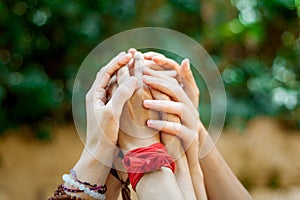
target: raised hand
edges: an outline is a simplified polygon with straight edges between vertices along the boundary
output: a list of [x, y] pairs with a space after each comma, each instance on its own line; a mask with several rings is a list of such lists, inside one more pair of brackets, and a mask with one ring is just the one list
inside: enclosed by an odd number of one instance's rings
[[202, 171], [198, 161], [198, 137], [199, 115], [194, 105], [176, 79], [162, 75], [156, 71], [149, 69], [145, 68], [144, 71], [145, 76], [143, 78], [144, 83], [153, 89], [157, 90], [169, 96], [172, 101], [160, 100], [144, 100], [144, 106], [150, 109], [163, 112], [170, 114], [177, 115], [180, 119], [180, 121], [156, 120], [148, 120], [147, 125], [153, 129], [160, 130], [165, 133], [169, 134], [174, 135], [182, 139], [186, 152], [187, 158], [189, 162], [190, 171], [191, 173], [195, 192], [196, 192], [197, 199], [207, 199], [204, 183]]
[[[126, 102], [121, 115], [120, 127], [119, 132], [118, 143], [120, 147], [124, 153], [133, 149], [140, 147], [145, 147], [155, 143], [160, 142], [159, 131], [154, 130], [146, 126], [147, 119], [152, 118], [159, 119], [159, 113], [155, 111], [150, 111], [142, 106], [142, 101], [145, 99], [153, 99], [148, 86], [144, 85], [142, 81], [142, 71], [145, 65], [142, 53], [137, 52], [134, 56], [133, 63], [131, 63], [135, 66], [130, 69], [134, 71], [132, 72], [129, 71], [130, 66], [125, 66], [121, 68], [118, 72], [116, 76], [117, 85], [122, 85], [124, 81], [130, 77], [135, 77], [138, 81], [138, 89], [134, 93], [130, 99]], [[116, 84], [111, 84], [113, 85], [111, 91], [113, 97], [114, 95]]]

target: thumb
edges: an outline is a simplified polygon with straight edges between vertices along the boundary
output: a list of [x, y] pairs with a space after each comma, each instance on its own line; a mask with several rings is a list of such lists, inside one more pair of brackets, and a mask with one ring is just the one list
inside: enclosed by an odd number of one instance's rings
[[119, 118], [122, 112], [124, 105], [128, 99], [132, 96], [137, 86], [138, 81], [136, 77], [135, 77], [132, 76], [127, 79], [121, 84], [119, 86], [114, 93], [107, 105], [110, 109], [111, 108], [115, 116], [115, 117]]

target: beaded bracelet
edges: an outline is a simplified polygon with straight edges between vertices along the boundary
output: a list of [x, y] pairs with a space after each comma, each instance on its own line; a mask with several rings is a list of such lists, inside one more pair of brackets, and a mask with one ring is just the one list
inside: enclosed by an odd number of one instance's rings
[[89, 187], [85, 187], [85, 185], [80, 183], [72, 178], [70, 175], [66, 174], [65, 173], [62, 177], [63, 181], [68, 184], [83, 191], [86, 194], [96, 199], [103, 200], [105, 200], [105, 194], [102, 194], [90, 189]]
[[81, 193], [85, 191], [75, 188], [69, 188], [63, 185], [62, 186], [63, 190], [71, 193]]
[[73, 196], [66, 194], [66, 192], [64, 190], [62, 185], [59, 185], [57, 189], [54, 191], [54, 195], [48, 198], [48, 200], [84, 200], [84, 198]]
[[87, 182], [84, 182], [77, 179], [77, 177], [76, 173], [72, 168], [70, 171], [70, 175], [72, 176], [74, 180], [78, 182], [87, 186], [89, 186], [90, 189], [98, 192], [99, 193], [103, 194], [107, 191], [107, 187], [106, 185], [102, 186], [98, 186], [95, 184], [93, 184], [93, 185]]

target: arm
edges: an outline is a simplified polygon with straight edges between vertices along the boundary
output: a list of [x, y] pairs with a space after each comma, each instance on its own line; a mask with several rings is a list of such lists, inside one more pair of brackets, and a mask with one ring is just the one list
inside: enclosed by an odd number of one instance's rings
[[[221, 199], [228, 200], [232, 200], [247, 199], [251, 200], [252, 198], [248, 192], [240, 182], [229, 167], [216, 147], [214, 146], [209, 154], [203, 158], [199, 158], [200, 163], [204, 174], [204, 179], [208, 195], [210, 199], [215, 200]], [[208, 134], [206, 129], [202, 129], [200, 134], [203, 138], [199, 140], [204, 141], [209, 144], [204, 144], [210, 146], [214, 145], [214, 143]]]
[[[185, 198], [186, 199], [191, 200], [196, 198], [192, 182], [191, 175], [189, 169], [187, 157], [185, 153], [185, 149], [183, 148], [181, 140], [177, 137], [161, 131], [161, 140], [162, 142], [166, 147], [170, 155], [172, 156], [176, 163], [176, 169], [174, 174], [177, 182], [181, 191]], [[159, 91], [152, 88], [151, 92], [155, 100], [165, 100], [170, 101], [170, 97], [164, 94]], [[177, 115], [171, 114], [169, 114], [165, 112], [161, 112], [161, 118], [167, 121], [170, 121], [180, 123], [180, 119]]]
[[[205, 188], [207, 192], [208, 197], [213, 200], [224, 199], [252, 199], [250, 195], [237, 178], [233, 173], [215, 146], [208, 133], [200, 120], [198, 123], [199, 146], [201, 147], [205, 144], [205, 148], [214, 146], [211, 152], [205, 157], [199, 160], [199, 164], [202, 170], [205, 184]], [[174, 69], [178, 72], [180, 78], [176, 80], [180, 80], [183, 85], [184, 90], [187, 95], [192, 102], [195, 108], [197, 108], [199, 103], [199, 90], [194, 79], [187, 60], [184, 60], [181, 65], [180, 69], [178, 69], [178, 65], [176, 63], [172, 62], [156, 53], [156, 56], [149, 56], [153, 61], [160, 65], [164, 65], [169, 68]], [[200, 167], [193, 167], [197, 171], [199, 177], [202, 177], [200, 170], [196, 168]], [[197, 164], [190, 163], [189, 166], [197, 166]], [[188, 150], [186, 154], [189, 154]]]
[[[253, 199], [248, 192], [239, 181], [233, 173], [225, 161], [207, 132], [201, 121], [198, 121], [198, 126], [199, 146], [202, 147], [205, 145], [205, 148], [209, 148], [213, 147], [212, 151], [204, 158], [199, 158], [199, 162], [202, 170], [206, 189], [209, 199], [215, 200], [222, 199], [226, 200], [243, 199]], [[187, 60], [184, 60], [181, 65], [180, 74], [182, 83], [184, 87], [185, 92], [193, 103], [194, 107], [197, 108], [199, 103], [199, 90], [194, 79]], [[196, 166], [196, 164], [192, 164], [189, 166]], [[163, 62], [158, 59], [158, 62]]]
[[168, 168], [162, 167], [161, 169], [150, 173], [145, 174], [139, 182], [136, 189], [138, 198], [140, 200], [145, 200], [149, 199], [154, 200], [160, 200], [165, 199], [180, 200], [184, 199], [177, 184], [177, 183], [172, 171]]
[[[145, 125], [146, 120], [151, 116], [157, 118], [159, 117], [157, 112], [149, 111], [142, 106], [142, 100], [146, 98], [152, 98], [151, 94], [148, 87], [142, 84], [141, 77], [142, 79], [142, 68], [144, 64], [142, 53], [138, 52], [134, 54], [134, 66], [130, 74], [127, 67], [120, 69], [117, 75], [117, 80], [118, 84], [121, 83], [124, 78], [130, 76], [132, 74], [140, 80], [141, 87], [138, 88], [134, 94], [127, 102], [123, 110], [121, 117], [122, 118], [119, 134], [119, 138], [118, 143], [124, 153], [140, 147], [145, 147], [160, 142], [159, 132], [149, 128]], [[183, 199], [183, 197], [172, 172], [169, 168], [162, 167], [161, 169], [144, 174], [137, 184], [136, 188], [137, 196], [141, 199], [164, 199], [168, 198], [177, 199]]]
[[[199, 162], [204, 175], [205, 186], [209, 199], [214, 200], [222, 199], [226, 200], [253, 199], [248, 192], [239, 181], [227, 164], [221, 155], [218, 150], [201, 121], [198, 121], [198, 126], [199, 146], [202, 147], [209, 148], [213, 147], [212, 151], [204, 158], [199, 158]], [[186, 93], [193, 103], [196, 109], [198, 107], [199, 99], [199, 91], [189, 66], [189, 62], [183, 61], [181, 65], [182, 66], [180, 72], [182, 78], [181, 79], [183, 85]]]
[[[173, 158], [176, 164], [176, 168], [174, 174], [179, 188], [183, 195], [185, 199], [191, 200], [196, 198], [193, 186], [189, 169], [188, 164], [187, 158], [180, 139], [175, 136], [162, 132], [160, 132], [160, 140], [165, 146], [168, 152]], [[170, 77], [176, 77], [177, 74], [176, 67], [168, 69], [161, 65], [158, 65], [150, 59], [155, 56], [164, 56], [155, 52], [148, 52], [143, 54], [145, 61], [145, 67], [155, 70], [158, 70], [160, 74], [163, 74]], [[157, 100], [166, 100], [170, 101], [170, 97], [164, 94], [157, 90], [150, 88], [151, 93], [153, 98]], [[161, 118], [169, 121], [180, 122], [178, 116], [162, 112], [161, 111]], [[137, 51], [133, 48], [128, 51], [134, 56]], [[152, 118], [153, 120], [153, 116], [149, 116]], [[130, 68], [133, 69], [133, 67]]]
[[[99, 72], [95, 81], [86, 96], [87, 124], [87, 133], [86, 144], [81, 156], [77, 163], [75, 165], [73, 169], [76, 173], [78, 180], [91, 183], [92, 184], [103, 185], [105, 184], [110, 171], [110, 167], [113, 161], [115, 151], [119, 128], [118, 126], [121, 113], [123, 106], [133, 93], [137, 84], [137, 80], [133, 77], [128, 77], [116, 91], [114, 95], [108, 102], [106, 98], [106, 88], [112, 75], [121, 67], [128, 63], [131, 58], [131, 54], [120, 53], [120, 54], [104, 67]], [[66, 192], [67, 194], [87, 199], [91, 199], [93, 198], [84, 193], [80, 193]], [[64, 187], [74, 188], [74, 185], [70, 185], [66, 182]], [[114, 188], [108, 184], [108, 190], [113, 190]]]
[[[160, 66], [165, 70], [172, 70], [176, 72], [176, 76], [174, 76], [178, 82], [182, 83], [184, 91], [187, 93], [190, 93], [193, 98], [194, 99], [198, 100], [199, 92], [198, 90], [194, 90], [194, 88], [187, 87], [191, 76], [193, 78], [192, 74], [189, 67], [189, 62], [186, 58], [182, 63], [181, 66], [175, 61], [155, 52], [148, 52], [144, 54], [145, 58], [149, 59], [153, 61]], [[189, 173], [192, 179], [192, 182], [194, 186], [194, 190], [198, 199], [207, 198], [202, 195], [206, 193], [203, 178], [203, 174], [197, 157], [198, 153], [198, 141], [194, 140], [191, 144], [189, 148], [185, 148], [186, 152], [185, 152], [187, 159], [187, 163], [182, 166], [184, 171], [184, 168], [189, 169]], [[199, 102], [189, 102], [189, 108], [193, 111], [194, 109], [192, 105], [197, 108]], [[162, 69], [150, 68], [157, 71]], [[168, 121], [179, 122], [174, 120], [166, 120]], [[198, 115], [196, 115], [196, 119], [199, 121]], [[173, 84], [177, 85], [179, 84], [174, 82]], [[178, 183], [181, 179], [177, 179]], [[162, 74], [160, 70], [160, 76]], [[149, 75], [155, 75], [150, 73]], [[195, 131], [197, 129], [194, 127]], [[184, 182], [181, 184], [185, 184]], [[187, 117], [189, 116], [184, 116]], [[180, 123], [180, 118], [179, 120]]]
[[162, 120], [149, 120], [147, 123], [148, 126], [154, 129], [163, 131], [164, 132], [178, 137], [182, 139], [184, 148], [186, 151], [186, 153], [193, 184], [197, 199], [207, 199], [202, 172], [198, 160], [198, 146], [197, 129], [198, 113], [180, 85], [178, 83], [176, 79], [168, 77], [162, 75], [156, 71], [149, 69], [144, 69], [145, 76], [143, 78], [144, 83], [148, 85], [152, 88], [164, 93], [168, 95], [172, 101], [160, 100], [150, 100], [144, 101], [144, 106], [150, 109], [176, 115], [180, 118], [179, 122], [169, 121], [164, 119]]

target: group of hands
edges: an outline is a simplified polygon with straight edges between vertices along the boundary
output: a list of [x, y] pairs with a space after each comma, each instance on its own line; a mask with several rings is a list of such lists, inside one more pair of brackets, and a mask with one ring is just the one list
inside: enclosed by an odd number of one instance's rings
[[[107, 199], [118, 199], [121, 184], [108, 172], [113, 165], [118, 171], [119, 176], [126, 181], [127, 175], [118, 156], [121, 150], [123, 154], [140, 147], [146, 147], [155, 143], [162, 143], [176, 162], [176, 169], [174, 173], [168, 168], [162, 167], [162, 169], [155, 172], [146, 173], [138, 183], [136, 189], [138, 199], [208, 199], [207, 190], [204, 180], [205, 174], [200, 166], [199, 154], [204, 142], [209, 142], [209, 136], [200, 119], [198, 111], [199, 97], [199, 91], [192, 73], [189, 60], [185, 59], [179, 64], [175, 61], [157, 52], [150, 52], [142, 53], [132, 48], [125, 52], [121, 52], [99, 71], [94, 82], [86, 96], [87, 128], [86, 143], [81, 156], [74, 168], [79, 179], [102, 185], [107, 184]], [[88, 200], [87, 196], [82, 196]]]
[[[86, 97], [87, 115], [87, 138], [86, 147], [95, 155], [100, 159], [103, 154], [93, 148], [98, 147], [94, 143], [103, 140], [113, 146], [118, 145], [125, 153], [135, 148], [148, 146], [154, 143], [161, 142], [165, 145], [170, 143], [175, 145], [174, 137], [163, 137], [169, 135], [175, 136], [181, 139], [184, 149], [188, 150], [191, 145], [197, 149], [198, 136], [199, 130], [205, 131], [204, 127], [199, 119], [198, 109], [199, 97], [199, 91], [190, 68], [190, 64], [188, 59], [184, 59], [180, 65], [172, 59], [167, 58], [163, 55], [155, 52], [148, 52], [143, 54], [131, 48], [128, 53], [122, 52], [110, 61], [106, 66], [102, 67]], [[169, 153], [175, 155], [177, 146]], [[194, 158], [198, 159], [198, 154], [196, 153]], [[99, 126], [101, 133], [99, 135]]]

